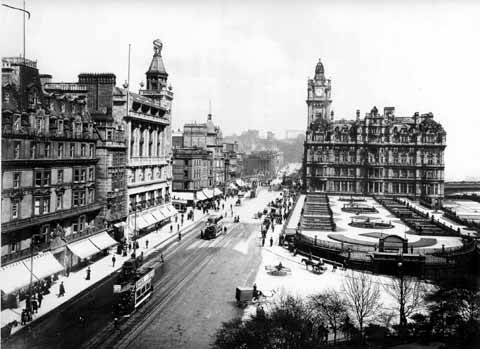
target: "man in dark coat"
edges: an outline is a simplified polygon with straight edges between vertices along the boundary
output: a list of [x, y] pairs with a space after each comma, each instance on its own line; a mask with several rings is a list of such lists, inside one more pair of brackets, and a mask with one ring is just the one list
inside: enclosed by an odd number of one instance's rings
[[59, 297], [60, 297], [64, 296], [65, 292], [65, 290], [64, 286], [63, 281], [62, 281], [59, 286]]
[[43, 295], [41, 291], [39, 291], [37, 296], [38, 302], [38, 306], [40, 309], [43, 299]]
[[86, 275], [86, 280], [90, 280], [91, 275], [91, 271], [90, 266], [87, 268]]

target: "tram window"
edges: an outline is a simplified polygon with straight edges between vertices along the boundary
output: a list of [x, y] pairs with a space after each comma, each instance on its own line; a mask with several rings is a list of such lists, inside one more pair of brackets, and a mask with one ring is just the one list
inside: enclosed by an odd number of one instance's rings
[[141, 292], [140, 288], [139, 290], [137, 290], [136, 294], [137, 298], [140, 297], [141, 293]]

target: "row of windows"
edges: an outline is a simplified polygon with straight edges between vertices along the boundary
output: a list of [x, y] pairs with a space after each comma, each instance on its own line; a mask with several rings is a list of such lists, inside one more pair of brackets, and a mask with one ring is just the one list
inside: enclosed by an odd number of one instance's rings
[[133, 195], [129, 196], [129, 208], [130, 212], [134, 211], [137, 209], [144, 209], [158, 205], [160, 205], [169, 200], [169, 191], [166, 187], [165, 194], [165, 199], [163, 196], [163, 189], [154, 190]]
[[[83, 206], [94, 203], [95, 199], [95, 192], [94, 188], [75, 190], [72, 193], [72, 207], [78, 207]], [[33, 199], [33, 216], [39, 216], [44, 215], [52, 212], [50, 204], [51, 204], [51, 200], [50, 196], [35, 196]], [[12, 219], [29, 218], [27, 217], [21, 217], [20, 208], [21, 201], [12, 201], [11, 206], [11, 215]], [[64, 210], [64, 194], [61, 192], [57, 192], [56, 197], [55, 207], [55, 211]]]
[[[43, 158], [62, 158], [69, 157], [71, 158], [80, 156], [81, 157], [86, 157], [95, 158], [95, 144], [87, 144], [83, 143], [78, 146], [77, 143], [56, 143], [46, 142], [42, 143], [38, 142], [30, 142], [29, 155], [22, 153], [27, 151], [26, 149], [22, 149], [23, 142], [18, 141], [14, 141], [13, 153], [14, 159], [19, 159], [28, 157], [32, 159]], [[67, 146], [68, 148], [68, 154], [66, 154]]]
[[[71, 223], [71, 233], [77, 233], [83, 231], [88, 227], [87, 219], [85, 215], [80, 216], [75, 218]], [[27, 241], [18, 241], [10, 244], [9, 249], [9, 253], [13, 253], [22, 249], [28, 248], [25, 243]], [[49, 238], [51, 230], [51, 226], [48, 224], [46, 224], [41, 226], [38, 233], [47, 237], [47, 243], [49, 242]], [[67, 228], [64, 225], [63, 228]], [[56, 227], [56, 222], [55, 225]]]
[[[84, 183], [88, 181], [95, 181], [95, 167], [86, 167], [84, 168], [73, 168], [73, 183]], [[34, 171], [34, 187], [41, 187], [50, 186], [51, 182], [51, 169], [46, 170], [38, 169]], [[22, 172], [13, 172], [13, 188], [17, 189], [21, 187], [21, 182]], [[61, 184], [64, 183], [64, 169], [57, 169], [57, 184]]]

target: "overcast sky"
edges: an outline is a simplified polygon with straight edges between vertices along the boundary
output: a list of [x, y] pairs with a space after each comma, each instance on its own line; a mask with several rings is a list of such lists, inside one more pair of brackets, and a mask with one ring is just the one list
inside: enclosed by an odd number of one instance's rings
[[[128, 43], [132, 44], [131, 69], [131, 86], [136, 90], [144, 77], [153, 53], [152, 41], [158, 37], [164, 43], [163, 57], [175, 95], [173, 110], [173, 125], [176, 129], [191, 120], [204, 121], [211, 98], [214, 121], [228, 134], [248, 129], [272, 130], [283, 139], [286, 129], [302, 130], [306, 128], [306, 95], [307, 79], [313, 75], [315, 64], [321, 56], [328, 77], [332, 79], [333, 108], [336, 118], [354, 118], [356, 108], [364, 114], [375, 105], [381, 110], [386, 106], [396, 106], [397, 115], [411, 116], [414, 112], [433, 112], [435, 117], [447, 129], [446, 172], [447, 179], [459, 179], [471, 176], [480, 176], [480, 117], [478, 109], [480, 72], [480, 6], [471, 1], [289, 1], [57, 1], [27, 0], [27, 7], [33, 15], [27, 23], [27, 58], [38, 60], [39, 72], [52, 74], [55, 81], [76, 81], [79, 72], [114, 72], [119, 86], [127, 77]], [[19, 55], [22, 49], [21, 13], [1, 7], [1, 56]], [[1, 0], [13, 6], [21, 6], [22, 0]]]

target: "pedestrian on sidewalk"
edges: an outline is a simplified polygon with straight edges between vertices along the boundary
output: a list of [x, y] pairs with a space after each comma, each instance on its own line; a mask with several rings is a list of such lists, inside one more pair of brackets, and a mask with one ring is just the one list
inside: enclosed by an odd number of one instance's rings
[[21, 315], [21, 325], [26, 325], [27, 321], [27, 314], [26, 309], [23, 309]]
[[175, 215], [175, 223], [179, 222], [178, 221], [178, 215]]
[[265, 239], [266, 238], [262, 237], [262, 247], [264, 247], [265, 243]]
[[38, 306], [40, 309], [43, 299], [43, 295], [41, 291], [39, 291], [37, 296], [38, 302]]
[[63, 297], [65, 294], [65, 289], [63, 281], [62, 281], [59, 286], [59, 297]]
[[145, 242], [146, 248], [147, 250], [148, 248], [149, 242], [148, 238]]
[[91, 270], [89, 265], [86, 271], [86, 280], [90, 280], [91, 274]]
[[274, 246], [273, 245], [273, 237], [270, 237], [270, 247]]
[[116, 259], [114, 254], [112, 257], [112, 267], [116, 267], [115, 266]]
[[173, 231], [173, 226], [171, 223], [170, 228], [170, 233], [174, 232]]
[[37, 313], [38, 313], [38, 304], [36, 299], [34, 298], [33, 297], [32, 304], [32, 310], [34, 314]]
[[161, 262], [164, 263], [164, 258], [163, 253], [162, 251], [160, 258], [161, 256]]
[[178, 240], [180, 241], [182, 237], [181, 234], [181, 232], [178, 232]]
[[128, 247], [128, 252], [130, 252], [132, 248], [132, 246], [131, 242], [129, 242]]
[[180, 226], [181, 225], [177, 224], [177, 231], [180, 231]]

